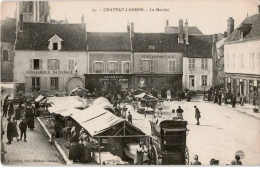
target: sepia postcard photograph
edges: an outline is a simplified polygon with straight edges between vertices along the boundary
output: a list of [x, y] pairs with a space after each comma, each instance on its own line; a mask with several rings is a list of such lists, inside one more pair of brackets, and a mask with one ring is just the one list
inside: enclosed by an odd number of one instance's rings
[[148, 166], [158, 165], [163, 167], [176, 166], [209, 166], [213, 165], [228, 166], [260, 166], [260, 160], [260, 0], [141, 0], [137, 1], [121, 0], [43, 1], [14, 1], [3, 0], [0, 7], [1, 59], [1, 166], [94, 166], [98, 165], [121, 166]]

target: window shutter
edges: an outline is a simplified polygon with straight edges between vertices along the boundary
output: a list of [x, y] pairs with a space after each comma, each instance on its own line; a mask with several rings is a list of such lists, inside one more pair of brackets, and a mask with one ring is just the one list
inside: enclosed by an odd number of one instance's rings
[[116, 73], [119, 73], [119, 63], [117, 61], [116, 66]]
[[30, 77], [25, 77], [25, 90], [28, 92], [32, 91], [32, 78]]
[[58, 77], [58, 82], [59, 88], [58, 86], [59, 91], [64, 91], [64, 77]]
[[40, 80], [40, 91], [46, 91], [46, 80], [45, 82], [46, 77], [41, 77]]
[[92, 73], [95, 73], [95, 63], [93, 61], [92, 66]]
[[140, 63], [140, 72], [143, 72], [143, 60], [141, 58]]
[[154, 65], [153, 60], [150, 60], [150, 72], [154, 72]]
[[39, 69], [42, 69], [42, 59], [40, 59], [39, 62]]
[[105, 63], [103, 61], [102, 66], [102, 73], [105, 73]]
[[61, 61], [57, 60], [57, 68], [59, 71], [60, 67], [60, 62]]
[[30, 69], [33, 69], [33, 61], [34, 60], [30, 59]]
[[175, 60], [172, 60], [172, 68], [173, 70], [171, 71], [175, 72], [176, 70], [176, 65]]
[[46, 91], [50, 91], [50, 77], [46, 77], [44, 78], [45, 80], [45, 85]]
[[205, 69], [208, 69], [208, 61], [209, 60], [205, 59]]
[[48, 60], [48, 64], [46, 65], [48, 65], [48, 69], [50, 69], [50, 60]]
[[129, 64], [129, 73], [132, 73], [132, 67], [131, 62], [127, 63]]
[[169, 72], [172, 72], [172, 60], [168, 60], [168, 68]]

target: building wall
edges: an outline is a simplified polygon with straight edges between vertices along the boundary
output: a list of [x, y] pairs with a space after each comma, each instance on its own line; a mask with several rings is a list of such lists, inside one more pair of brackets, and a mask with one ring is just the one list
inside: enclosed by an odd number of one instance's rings
[[[182, 74], [183, 68], [183, 60], [182, 62], [183, 54], [181, 53], [134, 53], [134, 73], [137, 74]], [[148, 59], [153, 61], [153, 65], [154, 67], [152, 72], [145, 72], [141, 71], [141, 64], [142, 60], [146, 60], [144, 59]], [[176, 64], [176, 68], [175, 71], [171, 72], [169, 71], [168, 62], [169, 64], [169, 59], [174, 59]]]
[[259, 47], [260, 41], [259, 39], [257, 40], [249, 41], [227, 44], [224, 45], [224, 57], [225, 55], [224, 63], [225, 61], [224, 72], [227, 73], [239, 73], [243, 74], [260, 75], [260, 49]]
[[[208, 62], [208, 66], [207, 69], [202, 69], [201, 66], [201, 58], [195, 58], [195, 69], [190, 69], [189, 66], [189, 59], [191, 58], [184, 57], [183, 60], [183, 88], [187, 88], [190, 90], [200, 90], [209, 89], [212, 85], [212, 58], [207, 58]], [[207, 75], [207, 86], [202, 86], [202, 80], [201, 76], [203, 75]], [[195, 82], [194, 87], [191, 87], [189, 77], [190, 75], [194, 75], [195, 79]]]
[[106, 70], [103, 74], [109, 73], [107, 72], [107, 68], [108, 62], [113, 61], [114, 61], [118, 62], [119, 66], [119, 72], [116, 74], [122, 74], [122, 62], [125, 61], [129, 61], [130, 63], [130, 71], [129, 75], [131, 73], [133, 69], [132, 66], [132, 53], [130, 52], [88, 52], [88, 73], [93, 74], [93, 70], [92, 63], [96, 61], [101, 61], [105, 63], [105, 66]]
[[[14, 57], [14, 44], [11, 42], [1, 42], [1, 82], [13, 82], [13, 73], [14, 63], [13, 65]], [[4, 61], [3, 58], [3, 54], [6, 49], [8, 52], [8, 61]]]
[[[16, 94], [20, 93], [18, 87], [19, 85], [22, 90], [24, 87], [25, 95], [33, 93], [31, 89], [32, 77], [40, 77], [40, 91], [43, 92], [53, 93], [55, 94], [59, 93], [66, 94], [66, 86], [70, 78], [74, 77], [78, 77], [84, 80], [83, 74], [87, 73], [87, 52], [77, 52], [69, 51], [65, 52], [59, 51], [25, 51], [17, 50], [16, 55], [14, 59], [14, 78]], [[48, 59], [59, 59], [59, 70], [48, 70]], [[50, 77], [59, 77], [59, 89], [56, 91], [50, 90]], [[31, 59], [42, 59], [42, 68], [39, 70], [33, 70], [31, 67]], [[68, 58], [75, 59], [75, 71], [68, 71]], [[77, 74], [76, 72], [77, 69]]]

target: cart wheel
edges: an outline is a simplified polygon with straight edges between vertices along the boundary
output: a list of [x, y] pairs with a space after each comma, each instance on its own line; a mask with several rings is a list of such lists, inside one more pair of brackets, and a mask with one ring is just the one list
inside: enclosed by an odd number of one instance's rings
[[185, 161], [185, 165], [189, 165], [189, 151], [187, 146], [185, 149], [185, 153], [184, 157]]
[[153, 145], [152, 146], [150, 153], [150, 164], [153, 165], [158, 165], [158, 155], [156, 147]]

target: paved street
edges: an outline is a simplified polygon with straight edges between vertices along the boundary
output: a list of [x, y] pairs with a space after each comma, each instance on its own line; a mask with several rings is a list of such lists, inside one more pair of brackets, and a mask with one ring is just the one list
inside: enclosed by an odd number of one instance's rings
[[[172, 109], [177, 109], [178, 105], [182, 107], [184, 111], [183, 115], [184, 119], [188, 121], [188, 129], [190, 129], [187, 138], [187, 145], [189, 149], [190, 155], [191, 160], [194, 154], [199, 154], [199, 159], [203, 165], [209, 165], [210, 158], [214, 158], [220, 160], [220, 165], [224, 165], [228, 164], [232, 161], [237, 150], [241, 150], [245, 152], [245, 158], [241, 161], [246, 165], [253, 165], [260, 164], [260, 120], [249, 116], [242, 113], [234, 109], [229, 105], [228, 106], [224, 105], [220, 106], [211, 102], [206, 102], [199, 100], [201, 101], [193, 101], [189, 103], [185, 101], [179, 102], [176, 101], [172, 102], [164, 102], [165, 107], [170, 113]], [[196, 121], [194, 117], [195, 113], [194, 109], [194, 105], [197, 105], [201, 112], [200, 126], [195, 125]], [[135, 124], [135, 115], [133, 112], [133, 124]], [[146, 117], [149, 119], [149, 116]], [[144, 124], [140, 125], [143, 126]]]

